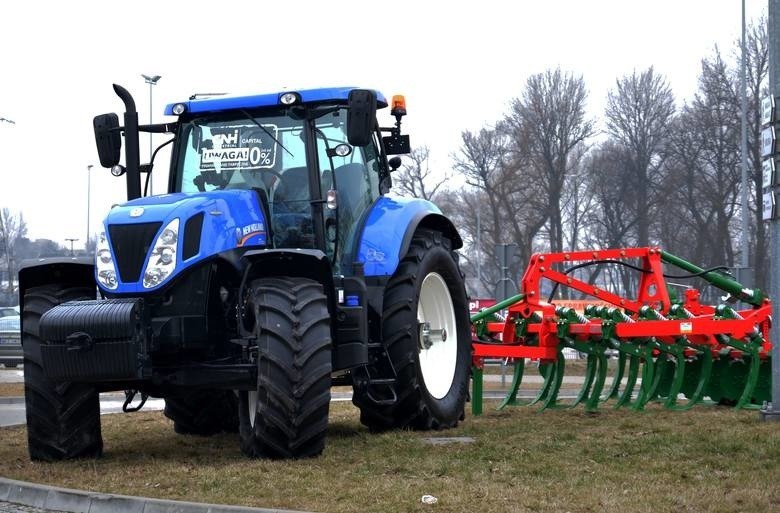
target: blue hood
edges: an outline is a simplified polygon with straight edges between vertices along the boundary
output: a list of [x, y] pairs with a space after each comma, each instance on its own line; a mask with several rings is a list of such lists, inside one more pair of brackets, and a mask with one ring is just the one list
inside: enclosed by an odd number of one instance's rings
[[[141, 293], [153, 291], [162, 287], [181, 272], [218, 253], [236, 248], [250, 246], [261, 247], [267, 244], [267, 226], [256, 193], [246, 190], [231, 190], [202, 193], [177, 193], [136, 199], [111, 209], [104, 222], [104, 227], [118, 273], [118, 287], [108, 292], [115, 293]], [[142, 287], [143, 274], [149, 259], [149, 253], [164, 228], [175, 219], [179, 219], [179, 233], [175, 268], [172, 274], [156, 287], [149, 289]], [[143, 261], [138, 281], [124, 282], [121, 275], [135, 275], [126, 269], [127, 262], [117, 261], [129, 254], [132, 261]], [[125, 240], [112, 240], [112, 231], [118, 239], [116, 225], [121, 225]], [[152, 240], [146, 240], [156, 224], [157, 226]], [[138, 240], [138, 236], [145, 231], [146, 235]], [[183, 254], [184, 247], [188, 248], [187, 254]], [[138, 265], [131, 265], [134, 272]], [[125, 273], [121, 270], [125, 265]]]

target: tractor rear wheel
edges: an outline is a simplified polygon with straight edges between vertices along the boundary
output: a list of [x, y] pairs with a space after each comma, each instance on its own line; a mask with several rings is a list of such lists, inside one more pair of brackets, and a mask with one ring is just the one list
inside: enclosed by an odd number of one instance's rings
[[397, 375], [394, 385], [397, 399], [393, 404], [377, 404], [364, 388], [355, 387], [353, 401], [361, 409], [361, 422], [374, 431], [396, 428], [439, 429], [454, 427], [464, 416], [464, 408], [468, 393], [471, 346], [467, 299], [463, 278], [457, 263], [457, 255], [451, 248], [451, 241], [437, 231], [420, 229], [414, 236], [409, 249], [385, 289], [381, 328], [384, 347]]
[[312, 280], [296, 277], [257, 279], [251, 285], [257, 345], [257, 360], [258, 378], [256, 391], [239, 393], [239, 408], [241, 449], [247, 456], [279, 459], [312, 457], [321, 454], [324, 448], [328, 420], [331, 380], [331, 318], [322, 284]]
[[164, 415], [174, 422], [174, 432], [181, 434], [188, 434], [204, 436], [209, 436], [222, 432], [238, 432], [238, 400], [236, 394], [232, 391], [226, 390], [205, 389], [201, 390], [191, 390], [174, 395], [165, 398], [165, 404]]
[[40, 338], [39, 321], [44, 313], [59, 304], [74, 300], [95, 299], [95, 290], [85, 287], [66, 287], [58, 285], [47, 285], [28, 289], [25, 295], [22, 328], [24, 363], [25, 399], [29, 454], [32, 460], [51, 461], [84, 457], [100, 457], [103, 447], [100, 422], [99, 394], [93, 385], [51, 381], [44, 375], [40, 348], [45, 342]]

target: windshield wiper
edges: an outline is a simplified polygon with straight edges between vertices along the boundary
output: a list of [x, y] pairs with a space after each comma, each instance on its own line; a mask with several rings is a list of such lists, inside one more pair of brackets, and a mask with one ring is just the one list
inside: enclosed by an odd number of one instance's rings
[[267, 129], [261, 124], [245, 110], [243, 109], [238, 110], [243, 114], [257, 126], [261, 129], [281, 147], [292, 157], [294, 158], [294, 156], [275, 136]]

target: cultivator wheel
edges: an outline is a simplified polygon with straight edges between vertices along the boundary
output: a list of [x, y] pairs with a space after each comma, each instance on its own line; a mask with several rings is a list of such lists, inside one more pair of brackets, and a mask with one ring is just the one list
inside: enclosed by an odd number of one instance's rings
[[[747, 288], [718, 270], [705, 270], [656, 248], [627, 248], [613, 250], [539, 254], [533, 256], [522, 280], [522, 294], [510, 298], [473, 316], [474, 414], [481, 414], [482, 368], [485, 358], [504, 358], [515, 364], [512, 383], [499, 408], [523, 404], [544, 408], [584, 406], [586, 410], [594, 410], [605, 403], [640, 410], [653, 400], [672, 410], [686, 410], [706, 401], [742, 408], [756, 408], [769, 399], [771, 384], [769, 328], [771, 303], [760, 290]], [[573, 270], [596, 264], [622, 264], [640, 273], [636, 295], [631, 297], [597, 287], [570, 275]], [[674, 266], [689, 273], [689, 277], [699, 277], [727, 293], [727, 302], [714, 306], [701, 304], [699, 290], [686, 289], [683, 299], [672, 301], [665, 280], [663, 264]], [[558, 398], [566, 370], [565, 349], [572, 349], [586, 356], [584, 379], [572, 401], [563, 404]], [[543, 280], [551, 281], [553, 292], [561, 285], [591, 298], [591, 303], [580, 310], [541, 299]], [[531, 401], [518, 401], [518, 393], [529, 362], [535, 362], [544, 380]], [[738, 301], [748, 305], [740, 310], [733, 305]]]

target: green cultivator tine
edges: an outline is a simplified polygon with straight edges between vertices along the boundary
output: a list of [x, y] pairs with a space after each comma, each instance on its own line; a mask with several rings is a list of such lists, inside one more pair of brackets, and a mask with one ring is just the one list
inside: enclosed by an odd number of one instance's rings
[[575, 407], [585, 400], [589, 399], [589, 394], [595, 378], [598, 364], [597, 356], [593, 353], [589, 353], [587, 357], [587, 361], [585, 375], [582, 386], [574, 401], [569, 407]]
[[662, 400], [668, 397], [670, 386], [672, 381], [669, 377], [669, 373], [674, 371], [670, 369], [671, 363], [669, 359], [665, 354], [662, 354], [657, 357], [653, 383], [650, 392], [650, 400]]
[[757, 348], [752, 348], [750, 357], [749, 370], [743, 392], [735, 405], [735, 409], [745, 408], [752, 409], [757, 409], [761, 406], [752, 403], [753, 392], [758, 381], [760, 360]]
[[652, 390], [652, 386], [654, 378], [655, 362], [652, 356], [652, 345], [648, 345], [642, 349], [644, 354], [643, 360], [642, 375], [642, 381], [636, 401], [631, 406], [633, 410], [642, 410], [646, 404], [650, 399]]
[[483, 369], [473, 364], [472, 369], [472, 415], [481, 415], [483, 411]]
[[618, 396], [618, 400], [614, 407], [617, 408], [624, 406], [630, 403], [631, 397], [637, 380], [639, 368], [639, 359], [638, 355], [629, 353], [629, 360], [627, 380], [626, 385], [622, 392]]
[[543, 384], [534, 399], [533, 398], [527, 405], [533, 405], [547, 398], [549, 394], [552, 383], [555, 378], [555, 369], [557, 365], [557, 361], [552, 363], [540, 364], [539, 369], [540, 373], [543, 376], [544, 380]]
[[557, 406], [557, 398], [562, 382], [565, 369], [565, 359], [560, 347], [557, 354], [557, 360], [553, 363], [549, 364], [552, 368], [550, 377], [545, 382], [545, 387], [547, 391], [542, 401], [541, 411], [547, 408], [553, 408]]
[[585, 404], [586, 411], [594, 411], [596, 410], [601, 399], [601, 393], [605, 384], [608, 367], [608, 363], [605, 352], [605, 347], [599, 344], [596, 348], [596, 365], [597, 365], [595, 381]]
[[[661, 352], [661, 353], [655, 361], [654, 378], [649, 395], [650, 401], [659, 398], [665, 398], [664, 407], [673, 408], [684, 382], [686, 362], [684, 354], [686, 343], [685, 339], [680, 339], [676, 345], [657, 344], [653, 346]], [[674, 359], [673, 370], [670, 371], [671, 362], [670, 357]]]
[[[554, 385], [557, 378], [558, 361], [539, 365], [539, 372], [544, 379], [542, 385], [534, 398], [526, 402], [517, 399], [517, 395], [524, 376], [525, 364], [525, 358], [516, 360], [512, 383], [503, 401], [498, 405], [497, 409], [500, 410], [508, 406], [528, 406], [533, 405], [541, 401], [548, 402], [554, 389]], [[557, 397], [557, 390], [555, 393]], [[543, 406], [543, 409], [547, 406]]]
[[626, 354], [619, 350], [618, 355], [617, 368], [614, 376], [609, 390], [605, 398], [607, 400], [619, 397], [618, 396], [620, 387], [622, 381], [625, 369], [626, 359]]
[[[713, 359], [711, 350], [707, 347], [702, 347], [695, 362], [686, 362], [689, 371], [698, 367], [698, 374], [694, 391], [690, 393], [683, 392], [686, 396], [688, 402], [683, 405], [674, 404], [668, 407], [674, 410], [687, 410], [700, 403], [703, 399], [712, 370]], [[691, 384], [693, 381], [690, 377], [691, 373], [689, 372], [684, 380], [684, 387], [686, 382]]]
[[498, 405], [497, 410], [501, 410], [507, 406], [512, 405], [518, 405], [517, 394], [523, 378], [525, 366], [525, 358], [515, 359], [512, 383], [503, 401]]
[[681, 352], [680, 354], [675, 354], [675, 367], [674, 374], [664, 406], [671, 409], [675, 408], [678, 395], [682, 387], [685, 373], [686, 361], [684, 356]]
[[604, 345], [600, 344], [586, 343], [567, 340], [566, 346], [588, 355], [586, 369], [583, 383], [577, 396], [573, 402], [567, 406], [572, 407], [576, 406], [585, 401], [587, 410], [592, 411], [597, 408], [606, 378], [607, 367], [607, 363]]

